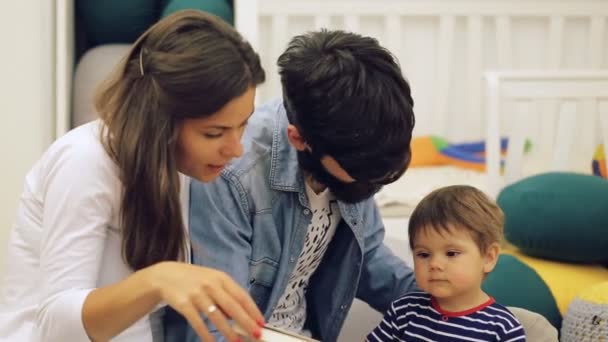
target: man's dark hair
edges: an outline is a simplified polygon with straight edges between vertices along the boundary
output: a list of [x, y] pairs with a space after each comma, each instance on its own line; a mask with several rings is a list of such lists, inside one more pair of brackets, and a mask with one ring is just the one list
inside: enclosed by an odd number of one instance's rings
[[284, 103], [291, 123], [295, 125], [317, 156], [330, 155], [357, 181], [368, 181], [385, 184], [394, 181], [404, 173], [411, 159], [410, 142], [415, 121], [410, 86], [404, 78], [395, 58], [389, 51], [379, 45], [376, 39], [342, 31], [321, 30], [294, 37], [286, 50], [277, 60], [283, 88]]

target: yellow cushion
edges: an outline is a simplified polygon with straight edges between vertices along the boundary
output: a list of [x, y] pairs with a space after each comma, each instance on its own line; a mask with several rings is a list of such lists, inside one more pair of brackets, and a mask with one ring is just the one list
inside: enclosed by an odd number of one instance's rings
[[579, 298], [585, 301], [596, 304], [608, 304], [608, 281], [600, 284], [592, 286], [591, 288], [587, 289], [579, 294]]
[[[536, 271], [551, 291], [556, 301], [559, 310], [562, 315], [566, 314], [567, 307], [574, 298], [590, 287], [597, 284], [608, 281], [608, 269], [598, 265], [565, 263], [530, 257], [523, 254], [518, 250], [512, 247], [507, 247], [503, 252], [514, 256]], [[608, 296], [608, 284], [598, 292], [602, 290], [607, 291], [603, 296]], [[595, 294], [588, 294], [591, 296]]]

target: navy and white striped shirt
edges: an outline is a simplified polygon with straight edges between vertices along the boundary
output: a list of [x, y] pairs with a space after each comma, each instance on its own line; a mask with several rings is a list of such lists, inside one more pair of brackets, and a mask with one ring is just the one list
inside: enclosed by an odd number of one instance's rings
[[443, 311], [429, 294], [420, 292], [408, 294], [393, 302], [382, 321], [367, 337], [367, 342], [398, 341], [465, 341], [469, 342], [476, 341], [482, 342], [497, 341], [516, 341], [521, 342], [526, 341], [525, 333], [521, 324], [507, 308], [495, 302], [493, 298], [478, 307], [463, 312], [453, 313]]

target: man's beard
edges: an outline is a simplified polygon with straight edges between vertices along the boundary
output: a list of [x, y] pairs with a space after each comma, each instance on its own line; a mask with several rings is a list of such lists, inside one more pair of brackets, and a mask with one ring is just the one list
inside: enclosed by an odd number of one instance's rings
[[313, 179], [329, 188], [336, 198], [341, 201], [352, 204], [365, 200], [371, 197], [381, 189], [383, 185], [357, 181], [350, 183], [344, 182], [338, 179], [329, 173], [322, 164], [320, 159], [309, 151], [298, 151], [298, 161], [301, 168], [304, 172], [309, 174]]

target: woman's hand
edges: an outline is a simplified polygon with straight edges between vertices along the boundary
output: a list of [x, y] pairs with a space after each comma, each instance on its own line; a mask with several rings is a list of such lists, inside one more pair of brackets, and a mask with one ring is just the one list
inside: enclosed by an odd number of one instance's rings
[[215, 341], [200, 316], [200, 312], [205, 314], [209, 319], [229, 341], [240, 341], [238, 335], [230, 325], [227, 319], [231, 318], [245, 331], [258, 340], [261, 336], [261, 328], [265, 322], [262, 314], [246, 291], [235, 282], [225, 273], [214, 269], [178, 262], [162, 262], [139, 271], [158, 292], [160, 299], [180, 313], [189, 323], [203, 341], [208, 342]]

